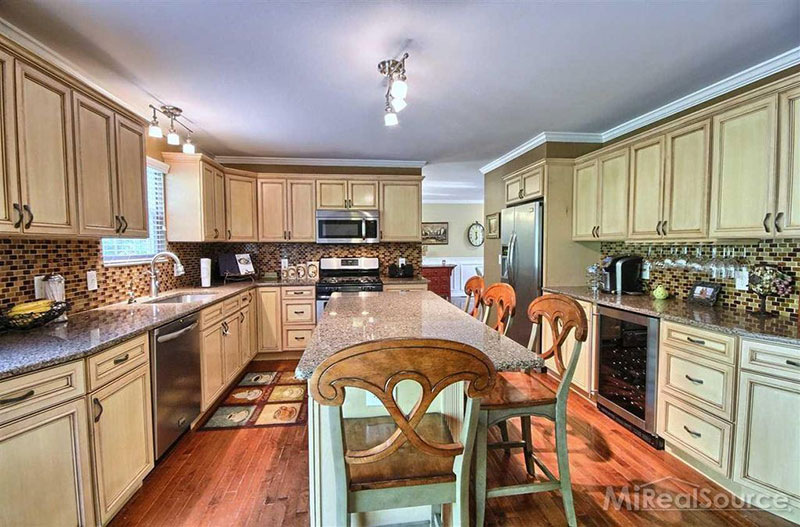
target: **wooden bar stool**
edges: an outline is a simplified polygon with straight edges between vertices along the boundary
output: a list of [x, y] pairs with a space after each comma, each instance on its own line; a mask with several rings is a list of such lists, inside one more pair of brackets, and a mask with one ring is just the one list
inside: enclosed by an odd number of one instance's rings
[[[545, 385], [533, 375], [524, 372], [500, 373], [495, 387], [488, 396], [483, 399], [479, 416], [476, 443], [476, 525], [483, 525], [487, 498], [556, 490], [560, 488], [567, 521], [570, 526], [577, 526], [574, 508], [568, 459], [567, 438], [567, 401], [571, 381], [575, 371], [582, 343], [586, 340], [588, 331], [585, 313], [579, 304], [571, 298], [556, 294], [540, 297], [532, 302], [527, 310], [528, 317], [534, 324], [531, 331], [535, 332], [541, 319], [546, 319], [550, 327], [553, 345], [541, 355], [545, 359], [553, 356], [562, 378], [555, 393]], [[499, 448], [524, 447], [526, 464], [529, 473], [533, 474], [533, 464], [538, 465], [549, 481], [486, 489], [487, 437], [488, 427], [515, 417], [521, 417], [524, 444], [508, 444], [506, 437]], [[530, 417], [544, 417], [555, 422], [556, 449], [559, 479], [534, 455], [531, 439]], [[574, 350], [568, 365], [564, 366], [561, 349], [568, 335], [573, 329], [575, 333]]]
[[[480, 351], [466, 344], [434, 339], [388, 339], [359, 344], [341, 351], [325, 360], [315, 371], [310, 382], [310, 394], [328, 413], [337, 498], [336, 525], [349, 526], [351, 513], [427, 505], [432, 505], [432, 526], [441, 521], [441, 504], [454, 503], [454, 525], [468, 525], [470, 471], [480, 400], [495, 384], [496, 371], [490, 359]], [[433, 401], [448, 385], [465, 380], [467, 398], [466, 411], [458, 442], [454, 441], [444, 415], [426, 412]], [[345, 386], [367, 390], [379, 399], [389, 415], [380, 417], [342, 419], [342, 407], [345, 397]], [[421, 397], [407, 416], [394, 399], [393, 391], [398, 382], [411, 379], [421, 386]]]
[[[469, 314], [474, 318], [480, 318], [481, 302], [485, 285], [484, 279], [480, 276], [473, 276], [468, 279], [464, 287], [464, 292], [467, 294], [464, 306], [464, 311]], [[470, 301], [473, 300], [473, 305], [470, 311]]]
[[486, 323], [489, 317], [491, 306], [496, 305], [496, 319], [492, 328], [504, 335], [506, 334], [512, 322], [515, 313], [516, 301], [516, 297], [514, 289], [509, 284], [503, 283], [495, 283], [486, 289], [481, 299], [483, 314], [483, 322]]

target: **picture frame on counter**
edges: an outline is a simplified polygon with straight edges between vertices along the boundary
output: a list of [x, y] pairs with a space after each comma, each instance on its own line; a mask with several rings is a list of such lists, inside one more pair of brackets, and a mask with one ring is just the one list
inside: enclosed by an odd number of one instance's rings
[[689, 303], [712, 306], [716, 303], [721, 288], [721, 284], [700, 281], [695, 283], [692, 287], [688, 299]]
[[422, 240], [422, 244], [427, 245], [449, 245], [449, 222], [422, 222], [421, 234]]
[[486, 232], [486, 239], [500, 239], [500, 213], [498, 212], [496, 213], [486, 215], [486, 220], [485, 224]]

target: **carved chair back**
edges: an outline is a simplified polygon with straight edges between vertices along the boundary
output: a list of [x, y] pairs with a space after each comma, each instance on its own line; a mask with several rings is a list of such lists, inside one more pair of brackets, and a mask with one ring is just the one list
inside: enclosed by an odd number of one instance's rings
[[513, 287], [505, 283], [495, 283], [486, 289], [481, 299], [481, 303], [483, 307], [483, 322], [486, 323], [489, 317], [491, 306], [495, 306], [496, 318], [492, 328], [504, 335], [507, 333], [515, 313], [516, 303], [516, 296]]
[[[480, 317], [481, 301], [485, 285], [483, 277], [479, 276], [473, 276], [467, 280], [464, 289], [466, 296], [464, 307], [464, 311], [476, 319]], [[470, 304], [472, 300], [472, 307], [470, 310]]]

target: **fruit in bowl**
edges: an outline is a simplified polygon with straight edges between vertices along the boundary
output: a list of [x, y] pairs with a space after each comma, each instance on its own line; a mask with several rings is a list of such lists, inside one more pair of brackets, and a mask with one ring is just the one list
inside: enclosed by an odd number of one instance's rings
[[667, 289], [664, 285], [658, 285], [652, 292], [653, 298], [659, 300], [663, 300], [669, 297], [669, 293]]

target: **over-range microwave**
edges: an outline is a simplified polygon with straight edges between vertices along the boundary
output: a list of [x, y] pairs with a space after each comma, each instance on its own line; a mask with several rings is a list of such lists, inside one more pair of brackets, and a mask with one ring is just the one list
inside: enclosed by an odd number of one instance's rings
[[316, 210], [317, 230], [317, 243], [357, 244], [376, 243], [380, 242], [379, 212], [375, 210]]

